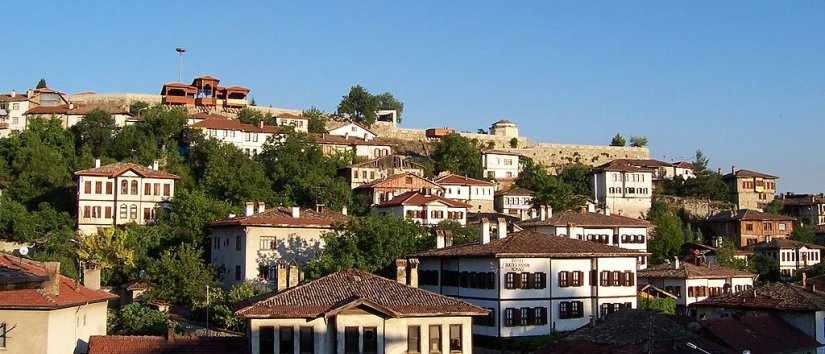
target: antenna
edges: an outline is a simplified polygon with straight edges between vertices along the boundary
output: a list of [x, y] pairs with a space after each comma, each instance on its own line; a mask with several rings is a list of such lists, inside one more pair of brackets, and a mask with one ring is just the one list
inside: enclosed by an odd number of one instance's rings
[[179, 47], [174, 50], [178, 53], [179, 57], [179, 61], [178, 70], [179, 77], [178, 82], [182, 82], [182, 72], [183, 58], [183, 54], [187, 51], [185, 48]]

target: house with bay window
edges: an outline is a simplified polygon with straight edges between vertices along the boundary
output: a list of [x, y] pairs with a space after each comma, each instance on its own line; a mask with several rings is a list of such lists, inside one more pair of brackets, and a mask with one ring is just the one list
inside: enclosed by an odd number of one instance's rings
[[[437, 248], [411, 255], [410, 259], [419, 262], [420, 288], [469, 302], [489, 310], [490, 315], [475, 320], [473, 334], [489, 337], [516, 337], [545, 335], [558, 331], [572, 331], [608, 314], [625, 308], [636, 308], [636, 263], [639, 256], [648, 256], [645, 252], [525, 230], [507, 234], [506, 228], [499, 227], [492, 235], [490, 223], [482, 220], [479, 241], [455, 246], [449, 239], [437, 241]], [[436, 234], [440, 238], [449, 238], [448, 234]]]
[[274, 294], [238, 310], [235, 315], [246, 319], [250, 354], [300, 353], [368, 353], [379, 354], [444, 353], [469, 354], [473, 352], [472, 317], [487, 315], [487, 311], [469, 303], [417, 288], [415, 264], [408, 271], [406, 262], [401, 263], [397, 280], [392, 280], [354, 269], [344, 270]]
[[95, 160], [95, 168], [76, 171], [78, 210], [77, 217], [78, 229], [81, 234], [95, 234], [97, 229], [132, 223], [143, 225], [154, 221], [157, 209], [167, 204], [174, 196], [175, 182], [180, 178], [173, 174], [160, 170], [157, 162], [148, 167], [132, 163], [117, 163], [101, 166], [99, 160]]

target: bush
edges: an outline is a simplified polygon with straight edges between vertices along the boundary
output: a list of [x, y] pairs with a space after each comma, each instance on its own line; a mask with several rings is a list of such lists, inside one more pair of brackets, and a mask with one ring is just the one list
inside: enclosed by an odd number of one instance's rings
[[123, 307], [116, 315], [112, 322], [113, 331], [118, 334], [129, 335], [161, 335], [166, 333], [168, 316], [164, 313], [138, 303], [133, 303]]
[[667, 314], [671, 315], [675, 315], [676, 305], [676, 300], [668, 297], [669, 298], [640, 298], [638, 306], [639, 309], [650, 310], [655, 310]]

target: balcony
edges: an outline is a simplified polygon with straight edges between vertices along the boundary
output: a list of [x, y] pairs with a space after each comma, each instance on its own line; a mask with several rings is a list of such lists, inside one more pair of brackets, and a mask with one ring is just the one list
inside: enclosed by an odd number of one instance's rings
[[200, 97], [195, 99], [194, 104], [200, 106], [215, 106], [216, 104], [216, 98], [212, 97]]
[[245, 98], [243, 99], [228, 99], [224, 100], [224, 105], [228, 107], [244, 107], [248, 106], [248, 102]]
[[162, 101], [163, 104], [172, 105], [195, 105], [195, 100], [193, 97], [183, 96], [163, 96]]

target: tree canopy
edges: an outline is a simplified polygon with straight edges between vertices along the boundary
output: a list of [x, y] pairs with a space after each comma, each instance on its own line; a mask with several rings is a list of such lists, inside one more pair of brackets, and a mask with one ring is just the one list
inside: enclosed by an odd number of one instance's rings
[[587, 168], [581, 165], [571, 165], [562, 168], [562, 173], [558, 176], [550, 174], [545, 167], [529, 159], [524, 159], [523, 170], [516, 181], [516, 185], [534, 191], [533, 203], [535, 206], [548, 205], [552, 207], [555, 212], [577, 209], [586, 204], [589, 191], [587, 180]]
[[633, 147], [644, 147], [648, 145], [648, 140], [646, 137], [642, 136], [632, 136], [630, 139], [630, 146]]
[[36, 89], [38, 89], [47, 88], [47, 84], [45, 79], [43, 78], [41, 78], [36, 85]]
[[341, 101], [338, 106], [337, 113], [348, 115], [352, 119], [371, 125], [376, 121], [376, 112], [380, 106], [377, 98], [371, 94], [364, 88], [359, 85], [351, 87], [347, 95], [343, 96]]
[[624, 137], [621, 135], [617, 133], [612, 139], [610, 145], [611, 146], [624, 146], [626, 145], [626, 141]]
[[441, 139], [436, 145], [431, 156], [435, 163], [435, 167], [436, 173], [447, 171], [457, 174], [467, 176], [473, 178], [482, 178], [483, 172], [482, 165], [481, 150], [478, 145], [477, 141], [469, 139], [458, 134], [454, 133]]

